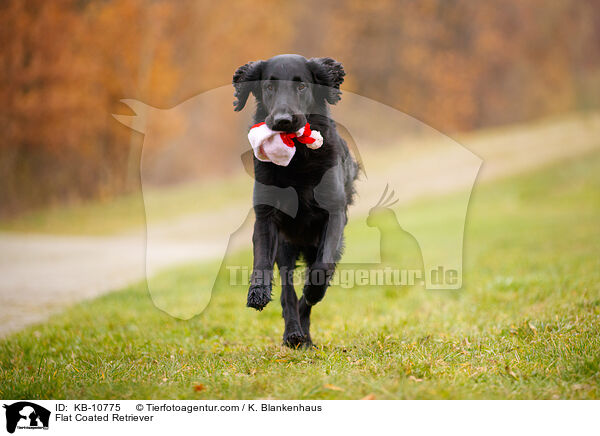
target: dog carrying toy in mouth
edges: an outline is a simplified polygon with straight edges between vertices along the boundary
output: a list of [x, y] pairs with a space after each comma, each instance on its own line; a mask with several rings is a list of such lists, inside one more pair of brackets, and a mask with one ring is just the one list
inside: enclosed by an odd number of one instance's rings
[[294, 139], [312, 149], [317, 149], [323, 145], [323, 139], [319, 131], [311, 130], [309, 123], [297, 131], [289, 133], [274, 131], [267, 127], [266, 123], [262, 122], [252, 126], [248, 134], [248, 138], [257, 159], [264, 162], [271, 162], [277, 165], [284, 166], [288, 166], [296, 151], [296, 147], [294, 143]]

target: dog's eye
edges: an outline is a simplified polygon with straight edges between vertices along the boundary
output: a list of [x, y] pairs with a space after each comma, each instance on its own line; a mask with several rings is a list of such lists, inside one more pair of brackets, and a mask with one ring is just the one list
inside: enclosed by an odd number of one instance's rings
[[265, 87], [267, 90], [272, 91], [274, 88], [272, 84], [267, 84]]
[[305, 89], [306, 87], [307, 86], [303, 83], [300, 83], [298, 86], [298, 90], [301, 91]]

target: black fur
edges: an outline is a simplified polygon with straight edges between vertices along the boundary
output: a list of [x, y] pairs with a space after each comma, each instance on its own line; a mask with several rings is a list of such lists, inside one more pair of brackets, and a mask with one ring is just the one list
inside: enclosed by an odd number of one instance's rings
[[[346, 142], [339, 136], [334, 122], [330, 119], [327, 104], [334, 104], [341, 99], [340, 87], [345, 75], [342, 65], [330, 58], [316, 58], [308, 60], [299, 55], [281, 55], [268, 60], [248, 63], [237, 70], [233, 78], [236, 99], [235, 110], [243, 109], [250, 93], [254, 93], [257, 103], [254, 123], [265, 122], [273, 130], [296, 131], [307, 122], [324, 137], [322, 148], [312, 150], [296, 142], [296, 153], [288, 166], [284, 167], [254, 159], [255, 180], [261, 184], [283, 188], [293, 187], [298, 196], [298, 211], [295, 217], [291, 217], [275, 207], [264, 204], [254, 204], [256, 219], [253, 238], [254, 250], [253, 272], [247, 302], [248, 306], [260, 310], [271, 300], [272, 274], [275, 261], [280, 271], [282, 280], [281, 302], [285, 321], [284, 344], [293, 347], [312, 345], [309, 329], [311, 307], [322, 299], [342, 253], [344, 227], [347, 221], [347, 206], [351, 204], [354, 193], [353, 185], [358, 173], [358, 165], [350, 154]], [[298, 300], [293, 286], [292, 275], [298, 258], [303, 258], [308, 266], [302, 297]]]

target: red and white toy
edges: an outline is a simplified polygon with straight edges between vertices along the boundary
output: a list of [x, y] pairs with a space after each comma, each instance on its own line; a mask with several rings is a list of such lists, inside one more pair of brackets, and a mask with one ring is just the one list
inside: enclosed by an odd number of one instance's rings
[[248, 134], [248, 138], [257, 159], [264, 162], [271, 162], [277, 165], [286, 166], [290, 163], [296, 151], [296, 147], [293, 140], [297, 140], [311, 149], [317, 149], [323, 145], [323, 139], [320, 132], [311, 129], [308, 123], [296, 132], [287, 133], [270, 130], [264, 122], [253, 125]]

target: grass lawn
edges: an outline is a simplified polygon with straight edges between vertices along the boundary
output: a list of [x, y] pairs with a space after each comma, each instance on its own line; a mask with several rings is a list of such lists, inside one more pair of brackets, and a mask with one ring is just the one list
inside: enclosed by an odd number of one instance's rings
[[[409, 398], [519, 398], [600, 398], [600, 152], [582, 158], [530, 174], [476, 186], [472, 199], [465, 234], [465, 284], [461, 291], [426, 291], [416, 288], [330, 288], [324, 301], [313, 310], [313, 338], [319, 348], [307, 351], [285, 349], [280, 345], [283, 326], [279, 304], [275, 300], [261, 314], [245, 308], [245, 288], [225, 287], [215, 292], [206, 311], [189, 321], [175, 320], [154, 307], [144, 283], [78, 305], [44, 323], [29, 328], [0, 342], [0, 398], [150, 398], [231, 399], [244, 398], [359, 399], [371, 394], [378, 399]], [[453, 200], [451, 196], [421, 200], [404, 209], [416, 219], [429, 215], [451, 213]], [[161, 275], [161, 280], [172, 282], [173, 294], [190, 282], [209, 283], [200, 265]]]

